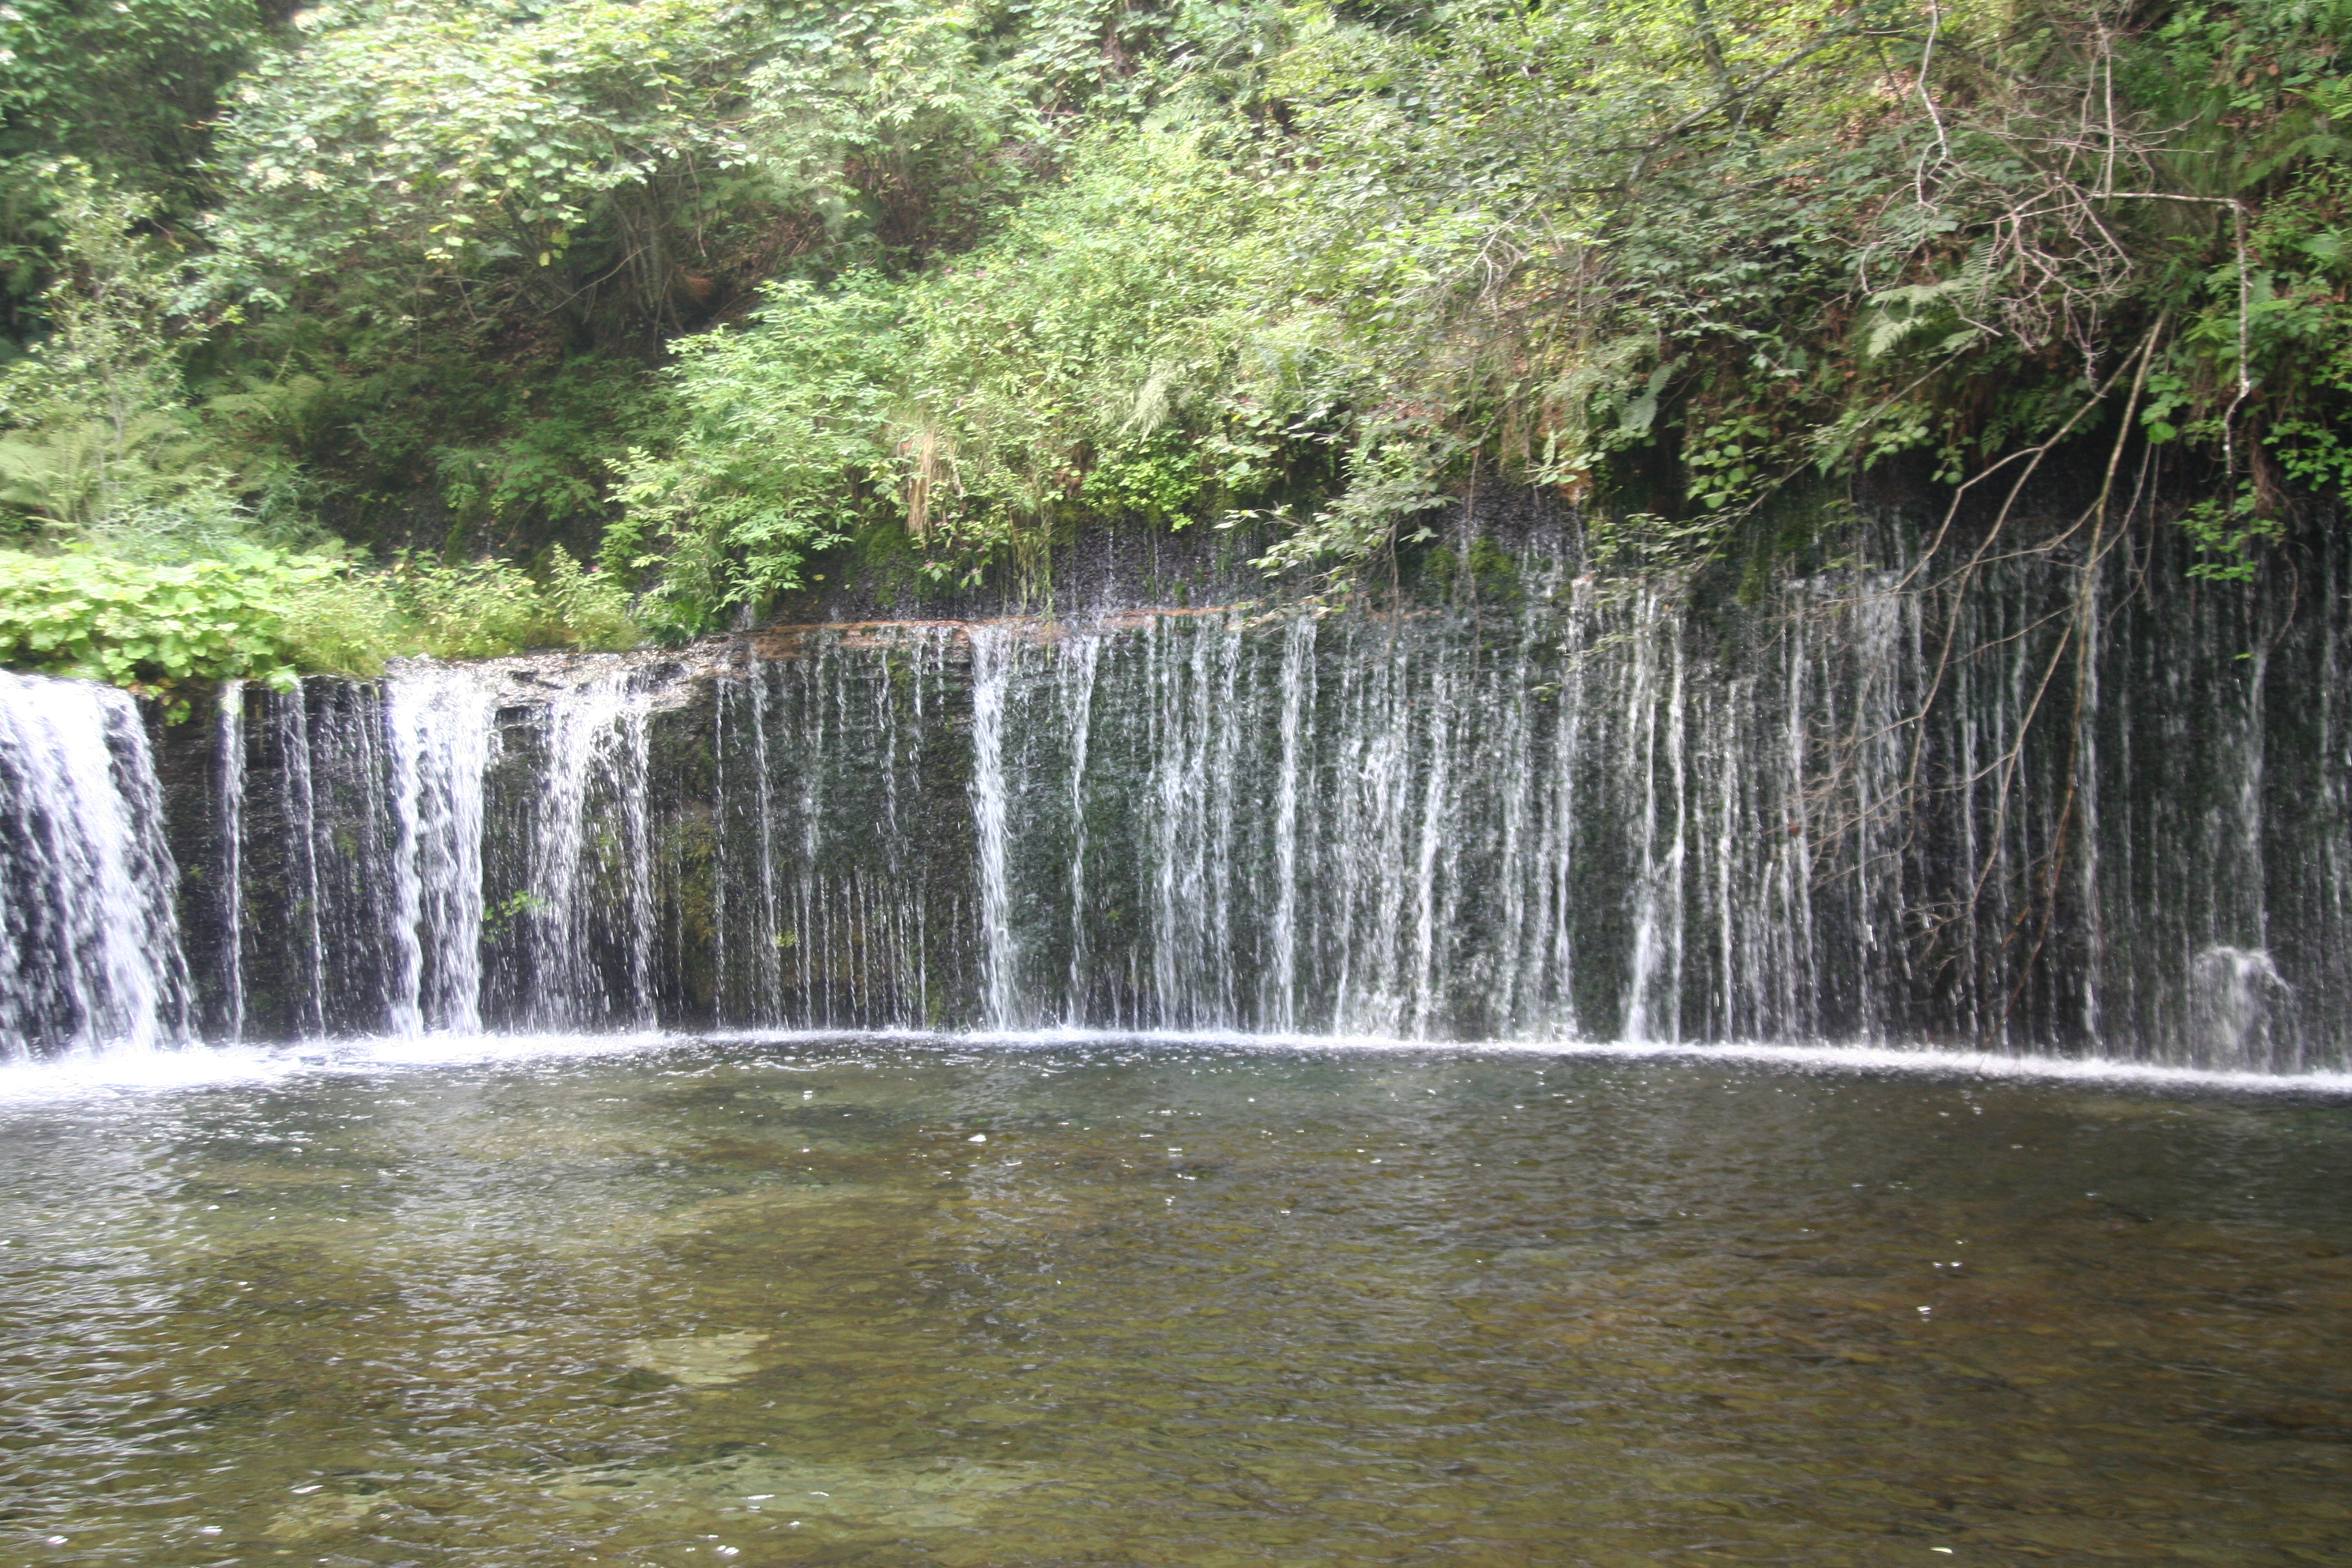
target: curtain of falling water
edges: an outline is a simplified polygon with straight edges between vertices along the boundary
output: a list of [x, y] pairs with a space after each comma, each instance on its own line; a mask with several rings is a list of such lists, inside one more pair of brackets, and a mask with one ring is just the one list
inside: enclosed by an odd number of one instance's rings
[[624, 670], [596, 675], [533, 705], [503, 709], [495, 685], [472, 669], [424, 668], [375, 684], [316, 679], [288, 693], [244, 690], [225, 700], [220, 721], [220, 956], [206, 979], [256, 1038], [478, 1031], [485, 1026], [569, 1029], [651, 1025], [656, 983], [645, 704]]
[[143, 1051], [181, 1043], [188, 1029], [188, 985], [172, 891], [177, 874], [163, 834], [161, 791], [136, 705], [126, 693], [89, 683], [0, 672], [0, 1058], [116, 1049]]
[[[787, 658], [753, 660], [718, 680], [711, 695], [712, 839], [670, 872], [672, 920], [710, 931], [707, 982], [688, 973], [685, 1003], [728, 1025], [867, 1027], [975, 1024], [1018, 1009], [1009, 910], [988, 917], [975, 869], [1006, 778], [1005, 730], [991, 729], [967, 675], [974, 663], [1015, 654], [1012, 640], [920, 625], [881, 638], [815, 637]], [[1010, 828], [995, 815], [1000, 847]]]
[[[1763, 610], [1696, 614], [1670, 585], [1573, 578], [1531, 553], [1501, 592], [1372, 612], [1134, 612], [1064, 624], [912, 625], [768, 637], [696, 671], [624, 658], [407, 673], [224, 696], [206, 795], [217, 841], [186, 852], [210, 934], [189, 945], [207, 1028], [259, 1038], [483, 1028], [1083, 1026], [1454, 1038], [1861, 1039], [1994, 1045], [2273, 1070], [2340, 1064], [2352, 946], [2340, 563], [2313, 568], [2328, 591], [2201, 586], [2146, 573], [2100, 601], [2067, 572], [2015, 570], [1946, 619], [1887, 573], [1791, 582]], [[146, 741], [127, 697], [14, 677], [0, 690], [0, 889], [9, 936], [0, 1029], [16, 1054], [180, 1039], [190, 1010]], [[2052, 631], [2095, 621], [2096, 662], [2073, 670]]]
[[[2235, 658], [2263, 613], [2243, 596], [2184, 595], [2159, 612], [2190, 644], [2118, 637], [2079, 700], [2029, 726], [2071, 584], [2017, 581], [1964, 608], [1952, 658], [1891, 574], [1790, 584], [1770, 616], [1700, 621], [1659, 585], [1545, 582], [1532, 570], [1514, 604], [1380, 615], [1134, 614], [1090, 623], [814, 637], [722, 682], [713, 742], [719, 759], [721, 1016], [811, 1026], [940, 1022], [1478, 1037], [1921, 1039], [2286, 1069], [2342, 1058], [2317, 1021], [2342, 984], [2342, 733], [2324, 712], [2296, 738], [2297, 772], [2328, 783], [2284, 794], [2266, 771], [2272, 692], [2262, 658]], [[2284, 877], [2276, 841], [2326, 821]], [[772, 877], [796, 889], [782, 918], [734, 912], [771, 908]]]
[[972, 806], [979, 848], [979, 877], [985, 991], [982, 1019], [990, 1027], [1005, 1028], [1028, 1021], [1019, 1016], [1024, 996], [1020, 982], [1020, 932], [1013, 922], [1009, 902], [1008, 850], [1012, 831], [1005, 788], [1004, 716], [1008, 663], [1018, 652], [1007, 627], [984, 626], [971, 633], [972, 673], [971, 741], [973, 755]]
[[653, 1023], [653, 885], [648, 829], [646, 706], [625, 673], [590, 680], [548, 706], [541, 728], [545, 747], [530, 825], [530, 849], [524, 883], [505, 900], [530, 943], [527, 1022], [546, 1030], [649, 1026]]
[[247, 759], [245, 740], [245, 682], [234, 679], [224, 682], [219, 691], [215, 724], [219, 761], [216, 806], [219, 823], [216, 890], [222, 1002], [217, 1030], [219, 1037], [232, 1042], [244, 1038], [246, 1019], [243, 951], [244, 925], [244, 882], [242, 866], [244, 803]]
[[[393, 813], [397, 836], [391, 869], [394, 893], [392, 936], [395, 956], [394, 984], [387, 999], [391, 1032], [415, 1036], [428, 1027], [465, 1033], [479, 1032], [481, 980], [483, 783], [495, 739], [488, 690], [461, 669], [393, 681], [385, 712], [391, 742]], [[563, 860], [552, 871], [567, 893], [573, 863]], [[548, 790], [551, 796], [571, 782], [558, 775]]]

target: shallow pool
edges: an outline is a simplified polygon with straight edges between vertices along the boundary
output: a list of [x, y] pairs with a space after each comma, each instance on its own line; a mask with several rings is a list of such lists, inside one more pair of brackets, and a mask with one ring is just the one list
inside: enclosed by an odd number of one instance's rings
[[1, 1102], [0, 1559], [11, 1563], [229, 1564], [1401, 1564], [2345, 1563], [2352, 1549], [2352, 1098], [2207, 1087], [1889, 1071], [1751, 1060], [1108, 1040], [990, 1043], [846, 1037], [651, 1043], [626, 1049], [493, 1048], [436, 1062], [340, 1060], [142, 1090], [89, 1086]]

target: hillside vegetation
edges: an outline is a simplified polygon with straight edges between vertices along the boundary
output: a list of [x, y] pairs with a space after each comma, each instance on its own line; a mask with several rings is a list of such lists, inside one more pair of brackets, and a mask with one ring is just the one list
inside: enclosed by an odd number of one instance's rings
[[1049, 547], [1091, 527], [1237, 528], [1273, 542], [1264, 563], [1343, 592], [1477, 486], [1542, 485], [1591, 502], [1629, 563], [1689, 563], [1764, 531], [1790, 548], [1774, 497], [1822, 497], [1881, 463], [1995, 495], [2055, 451], [2139, 487], [2168, 464], [2203, 499], [2173, 513], [2208, 575], [2244, 574], [2297, 517], [2330, 509], [2352, 478], [2352, 107], [2340, 61], [2349, 0], [2052, 6], [2036, 0], [1541, 0], [1537, 5], [1028, 3], [371, 0], [288, 14], [239, 0], [15, 0], [0, 9], [0, 656], [157, 688], [184, 678], [372, 668], [388, 655], [677, 638], [762, 613], [842, 554], [887, 556], [918, 582], [1040, 570]]

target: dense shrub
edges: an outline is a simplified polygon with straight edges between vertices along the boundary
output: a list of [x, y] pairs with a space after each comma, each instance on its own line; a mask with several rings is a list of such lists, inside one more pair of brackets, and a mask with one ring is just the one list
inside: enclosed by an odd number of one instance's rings
[[[0, 374], [0, 525], [45, 560], [100, 552], [160, 569], [254, 552], [289, 563], [339, 544], [394, 566], [334, 569], [283, 601], [313, 664], [361, 665], [411, 646], [457, 651], [691, 635], [764, 609], [852, 539], [945, 581], [1008, 563], [1032, 573], [1076, 529], [1236, 527], [1273, 542], [1264, 564], [1349, 581], [1427, 529], [1449, 499], [1499, 479], [1599, 503], [1605, 542], [1653, 566], [1804, 547], [1767, 513], [1781, 499], [1900, 460], [1948, 490], [2020, 471], [2062, 443], [2093, 444], [2108, 472], [2188, 467], [2203, 499], [2182, 521], [2210, 576], [2249, 573], [2290, 517], [2352, 485], [2352, 143], [2343, 48], [2352, 0], [1832, 0], [1285, 6], [1217, 0], [777, 0], [772, 4], [362, 0], [297, 12], [282, 28], [223, 0], [4, 7], [17, 63], [0, 157], [31, 195], [0, 202], [0, 260], [21, 358]], [[92, 49], [91, 82], [168, 68], [173, 108], [110, 137], [69, 63]]]

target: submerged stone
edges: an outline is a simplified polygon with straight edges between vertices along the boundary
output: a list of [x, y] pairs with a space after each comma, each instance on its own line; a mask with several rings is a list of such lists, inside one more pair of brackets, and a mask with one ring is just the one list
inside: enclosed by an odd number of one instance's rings
[[740, 1381], [756, 1370], [756, 1352], [772, 1336], [752, 1330], [721, 1333], [635, 1342], [625, 1349], [626, 1364], [663, 1375], [688, 1387], [717, 1386]]

